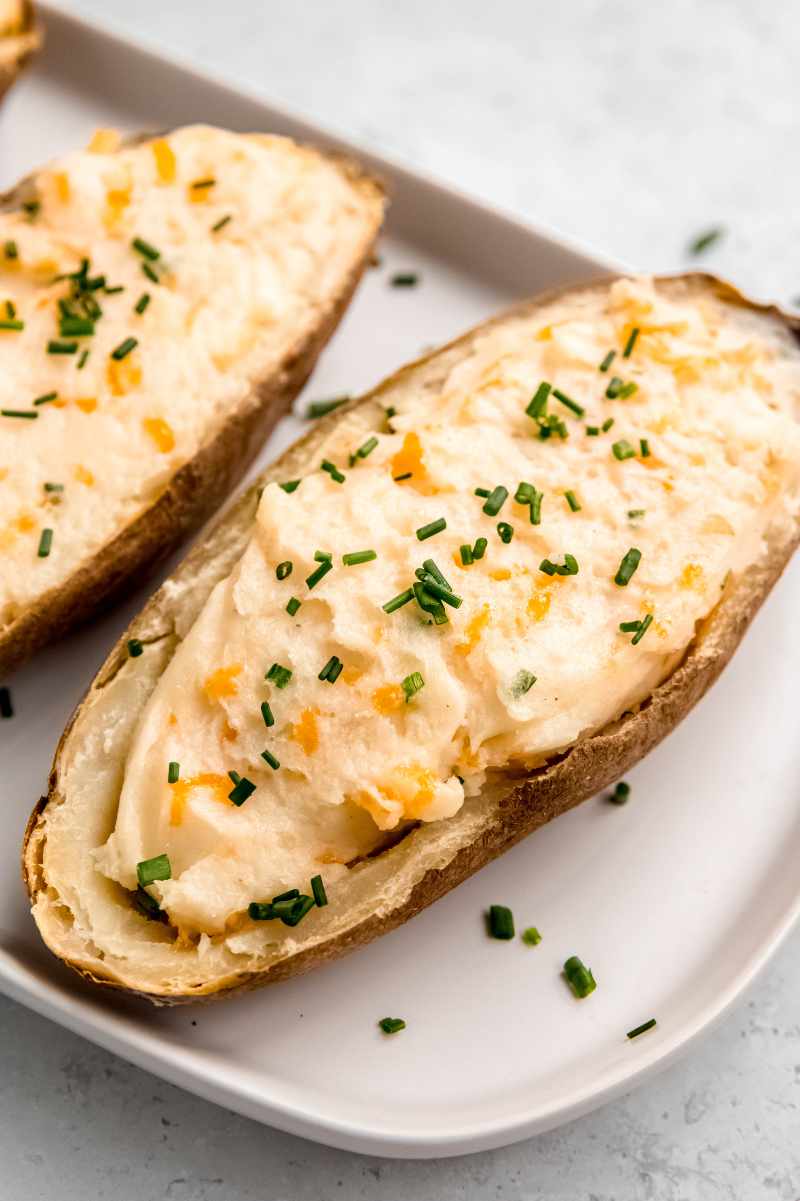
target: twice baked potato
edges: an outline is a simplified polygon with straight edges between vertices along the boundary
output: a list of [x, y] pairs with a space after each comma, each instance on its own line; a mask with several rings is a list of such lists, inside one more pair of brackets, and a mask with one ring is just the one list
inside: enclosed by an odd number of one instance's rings
[[0, 224], [0, 675], [98, 609], [214, 511], [300, 390], [353, 293], [382, 222], [383, 190], [355, 164], [276, 136], [193, 126], [154, 138], [125, 141], [113, 130], [98, 130], [86, 150], [65, 155], [25, 181], [1, 202]]
[[60, 740], [47, 795], [32, 814], [23, 850], [34, 921], [51, 950], [85, 977], [171, 1004], [284, 979], [348, 951], [403, 922], [531, 831], [614, 781], [674, 727], [718, 676], [795, 547], [800, 530], [800, 351], [791, 321], [705, 274], [653, 280], [620, 278], [543, 296], [516, 308], [405, 368], [362, 399], [325, 419], [287, 453], [190, 554], [116, 645]]
[[0, 0], [0, 100], [4, 96], [30, 58], [40, 48], [42, 41], [42, 31], [36, 20], [33, 4], [28, 0]]

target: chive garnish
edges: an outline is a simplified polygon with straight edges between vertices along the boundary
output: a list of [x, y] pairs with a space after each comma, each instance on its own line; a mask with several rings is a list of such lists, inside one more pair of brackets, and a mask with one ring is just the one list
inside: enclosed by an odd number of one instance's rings
[[292, 901], [300, 896], [299, 889], [295, 888], [286, 891], [273, 897], [271, 903], [273, 906], [282, 904], [283, 902]]
[[38, 406], [55, 401], [58, 397], [58, 393], [54, 391], [42, 395], [36, 398], [32, 402], [34, 406]]
[[333, 411], [338, 408], [349, 400], [349, 395], [342, 395], [338, 397], [323, 401], [312, 402], [308, 407], [305, 414], [306, 419], [317, 419]]
[[437, 534], [445, 529], [447, 524], [446, 519], [442, 517], [431, 522], [421, 527], [416, 530], [416, 536], [419, 541], [423, 541]]
[[521, 935], [523, 942], [530, 946], [537, 946], [542, 940], [542, 936], [536, 927], [529, 927]]
[[443, 601], [455, 608], [459, 608], [463, 602], [463, 599], [452, 592], [450, 588], [439, 583], [438, 579], [423, 571], [421, 577], [421, 584], [426, 593], [433, 597], [438, 601]]
[[306, 584], [309, 590], [314, 588], [332, 568], [333, 564], [331, 559], [324, 559], [319, 565], [306, 579]]
[[414, 592], [411, 587], [396, 596], [382, 606], [383, 610], [388, 614], [392, 613], [414, 599]]
[[530, 504], [530, 518], [531, 524], [536, 525], [540, 524], [541, 518], [541, 507], [543, 499], [543, 492], [534, 489], [533, 495]]
[[413, 474], [412, 472], [407, 472], [393, 478], [393, 482], [401, 482], [406, 480], [412, 478]]
[[59, 355], [68, 355], [75, 354], [78, 350], [78, 343], [74, 341], [68, 341], [50, 340], [47, 344], [46, 350], [48, 354]]
[[410, 701], [412, 697], [424, 687], [424, 680], [421, 674], [415, 671], [403, 679], [402, 686], [406, 703]]
[[351, 467], [354, 465], [357, 459], [365, 459], [378, 445], [378, 437], [372, 436], [363, 443], [355, 452], [351, 454], [349, 462]]
[[379, 1020], [378, 1024], [384, 1034], [389, 1035], [399, 1032], [406, 1028], [406, 1022], [399, 1018], [386, 1017]]
[[565, 961], [563, 969], [564, 975], [575, 997], [581, 999], [591, 994], [596, 989], [596, 982], [590, 969], [585, 966], [578, 956], [572, 956]]
[[638, 390], [638, 384], [630, 380], [629, 382], [625, 383], [618, 393], [618, 398], [625, 399], [635, 394]]
[[138, 340], [134, 337], [128, 337], [111, 352], [111, 358], [117, 361], [122, 360], [134, 350], [138, 344]]
[[178, 762], [174, 761], [170, 761], [168, 768], [168, 783], [172, 784], [178, 781], [180, 773], [180, 766]]
[[613, 361], [616, 356], [616, 351], [612, 349], [606, 355], [600, 364], [598, 370], [602, 372], [607, 372]]
[[627, 515], [629, 519], [636, 519], [644, 516], [647, 510], [643, 509], [633, 509], [627, 511]]
[[0, 409], [0, 416], [30, 420], [38, 418], [39, 414], [32, 410]]
[[216, 179], [212, 177], [194, 181], [190, 184], [191, 190], [204, 190], [213, 187], [216, 183]]
[[286, 687], [290, 681], [292, 676], [292, 670], [285, 667], [275, 662], [271, 666], [265, 676], [265, 680], [269, 682], [274, 683], [277, 688], [282, 689]]
[[242, 805], [252, 794], [256, 789], [256, 785], [251, 781], [245, 777], [240, 777], [227, 797], [232, 803], [238, 807]]
[[568, 396], [558, 389], [554, 388], [552, 392], [553, 397], [572, 412], [579, 418], [583, 416], [585, 412], [584, 408]]
[[652, 1018], [627, 1033], [626, 1037], [631, 1040], [655, 1027], [657, 1023], [655, 1018]]
[[485, 501], [482, 510], [486, 515], [495, 516], [499, 513], [505, 502], [508, 496], [508, 491], [503, 485], [499, 485], [494, 488]]
[[483, 498], [488, 498], [490, 495], [490, 490], [482, 487], [478, 487], [474, 489], [474, 495]]
[[64, 484], [53, 482], [45, 482], [43, 486], [45, 493], [62, 493], [64, 490]]
[[298, 479], [287, 481], [279, 484], [279, 487], [288, 494], [292, 493], [299, 487], [301, 480]]
[[32, 222], [38, 214], [41, 208], [41, 201], [34, 199], [34, 200], [23, 202], [22, 207], [28, 218], [28, 220]]
[[543, 381], [538, 387], [536, 392], [525, 410], [526, 414], [535, 420], [543, 416], [546, 410], [548, 399], [553, 385]]
[[[125, 287], [121, 285], [112, 286], [104, 287], [104, 293], [107, 295], [112, 295], [119, 294], [125, 291]], [[157, 279], [157, 275], [155, 278]]]
[[514, 533], [513, 526], [506, 522], [499, 522], [496, 527], [498, 535], [503, 543], [507, 544], [511, 542]]
[[640, 447], [641, 457], [644, 458], [649, 457], [650, 455], [649, 443], [647, 439], [642, 438], [640, 441]]
[[154, 262], [160, 258], [160, 251], [144, 240], [139, 237], [135, 237], [131, 244], [133, 249], [146, 259]]
[[619, 377], [615, 376], [610, 380], [605, 393], [606, 398], [610, 399], [614, 399], [618, 397], [624, 385], [624, 381]]
[[345, 553], [342, 557], [342, 561], [345, 566], [357, 565], [372, 561], [378, 558], [377, 553], [374, 549], [369, 549], [361, 551]]
[[53, 538], [53, 530], [49, 528], [45, 528], [41, 532], [37, 553], [39, 558], [45, 558], [49, 556], [51, 550]]
[[623, 357], [628, 358], [630, 357], [634, 348], [640, 332], [639, 327], [633, 327], [623, 351]]
[[488, 917], [488, 931], [491, 937], [501, 940], [509, 940], [513, 939], [515, 931], [512, 911], [508, 907], [501, 905], [490, 905]]
[[464, 544], [460, 546], [459, 551], [462, 565], [467, 566], [473, 564], [473, 555], [471, 546], [468, 544]]
[[327, 662], [319, 674], [317, 679], [333, 684], [336, 680], [341, 672], [343, 667], [342, 661], [336, 655], [332, 655]]
[[546, 440], [556, 435], [562, 439], [568, 438], [568, 431], [564, 422], [554, 414], [538, 419], [538, 436], [540, 440]]
[[16, 318], [16, 307], [13, 301], [8, 300], [5, 302], [6, 314], [8, 318]]
[[278, 915], [275, 913], [271, 903], [263, 902], [251, 902], [248, 907], [248, 915], [250, 919], [256, 921], [277, 919]]
[[278, 580], [283, 580], [292, 574], [293, 566], [292, 561], [283, 561], [276, 566], [276, 576]]
[[631, 645], [637, 645], [641, 640], [654, 620], [652, 614], [647, 614], [642, 620], [638, 630], [631, 641]]
[[725, 232], [724, 227], [713, 227], [698, 235], [691, 241], [688, 248], [691, 255], [700, 255], [721, 239]]
[[211, 232], [215, 233], [221, 231], [232, 219], [232, 214], [226, 214], [211, 227]]
[[274, 916], [279, 918], [286, 926], [295, 927], [315, 905], [314, 897], [304, 895], [300, 895], [292, 900], [277, 903], [273, 902]]
[[20, 332], [25, 329], [25, 322], [19, 319], [0, 319], [0, 330]]
[[141, 295], [141, 296], [134, 307], [135, 312], [140, 315], [144, 313], [150, 302], [150, 294], [146, 292]]
[[431, 616], [437, 625], [446, 624], [448, 619], [441, 601], [430, 593], [423, 583], [419, 582], [413, 585], [413, 595], [418, 605], [423, 612]]
[[148, 885], [157, 881], [167, 880], [171, 878], [171, 866], [168, 854], [164, 853], [149, 859], [141, 861], [137, 864], [137, 877], [139, 885], [144, 888]]
[[130, 658], [134, 658], [140, 656], [143, 652], [143, 643], [138, 639], [134, 638], [127, 641], [127, 647]]
[[266, 749], [261, 754], [261, 758], [274, 770], [278, 770], [280, 763], [273, 753]]
[[478, 560], [482, 559], [485, 553], [488, 544], [486, 537], [479, 537], [474, 544], [472, 551], [473, 559]]
[[88, 349], [84, 349], [81, 354], [77, 362], [76, 367], [77, 370], [81, 370], [84, 368], [87, 361], [90, 353]]
[[611, 793], [608, 799], [615, 804], [623, 804], [627, 802], [630, 796], [631, 788], [629, 784], [625, 781], [621, 781], [616, 784], [612, 794]]
[[286, 606], [286, 611], [290, 616], [294, 616], [301, 606], [301, 602], [295, 597], [291, 597]]
[[14, 713], [10, 690], [5, 685], [0, 688], [0, 718], [5, 719], [10, 719]]
[[8, 260], [14, 260], [18, 259], [18, 248], [16, 242], [11, 240], [5, 242], [4, 247], [4, 257]]
[[577, 575], [579, 571], [578, 563], [574, 556], [570, 554], [565, 554], [565, 560], [564, 565], [557, 565], [547, 558], [541, 561], [538, 570], [549, 576], [558, 575], [564, 576]]
[[628, 441], [623, 439], [616, 442], [612, 445], [612, 451], [613, 455], [618, 461], [622, 461], [636, 457], [636, 452], [633, 446]]
[[227, 773], [233, 784], [236, 784], [240, 781], [241, 777], [237, 771], [233, 770], [229, 770]]
[[330, 461], [326, 459], [321, 462], [321, 470], [327, 473], [331, 478], [331, 479], [340, 484], [345, 482], [346, 476]]
[[275, 724], [275, 719], [268, 701], [263, 701], [260, 707], [262, 716], [265, 726], [269, 728]]
[[316, 875], [310, 879], [310, 884], [315, 903], [319, 907], [325, 907], [328, 903], [328, 899], [321, 875]]
[[142, 262], [142, 272], [152, 283], [161, 283], [158, 274], [149, 262]]
[[137, 910], [145, 917], [149, 920], [154, 920], [165, 921], [166, 917], [155, 899], [143, 888], [139, 886], [134, 894], [133, 902]]
[[[450, 583], [438, 567], [432, 557], [423, 561], [423, 577], [425, 572], [432, 576], [441, 586], [452, 591]], [[419, 569], [417, 572], [418, 578], [424, 578], [419, 574]]]
[[638, 618], [634, 620], [626, 621], [620, 623], [619, 628], [621, 632], [635, 632], [639, 630], [641, 622]]
[[511, 692], [513, 697], [517, 699], [526, 694], [536, 682], [537, 678], [533, 673], [525, 669], [521, 669], [515, 676], [511, 684]]
[[514, 502], [522, 504], [529, 504], [532, 499], [535, 489], [533, 485], [524, 481], [519, 483], [516, 491], [514, 495]]
[[618, 568], [614, 581], [619, 586], [626, 586], [637, 569], [641, 558], [641, 551], [636, 548], [630, 548], [623, 557]]
[[410, 272], [398, 273], [391, 276], [390, 283], [392, 287], [413, 287], [417, 285], [419, 281], [418, 274]]
[[59, 334], [63, 337], [80, 337], [93, 335], [95, 330], [94, 322], [92, 319], [78, 316], [64, 316], [60, 319], [59, 328]]
[[603, 423], [601, 427], [602, 432], [607, 432], [611, 429], [614, 424], [615, 419], [612, 417], [608, 417]]
[[568, 489], [564, 494], [566, 500], [569, 507], [572, 512], [580, 511], [582, 507], [576, 497], [574, 491]]

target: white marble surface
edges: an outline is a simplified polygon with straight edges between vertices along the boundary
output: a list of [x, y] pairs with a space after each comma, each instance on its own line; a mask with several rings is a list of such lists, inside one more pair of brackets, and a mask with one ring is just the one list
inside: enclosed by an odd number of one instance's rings
[[[396, 154], [504, 205], [555, 225], [634, 265], [666, 269], [687, 263], [686, 242], [701, 228], [722, 223], [729, 233], [703, 261], [760, 293], [788, 298], [800, 294], [797, 121], [800, 81], [796, 68], [800, 29], [791, 0], [675, 0], [669, 5], [582, 0], [559, 4], [424, 0], [339, 0], [335, 3], [241, 0], [223, 5], [187, 0], [137, 4], [116, 0], [76, 0], [75, 10], [103, 18], [309, 113], [363, 143]], [[799, 1201], [800, 1186], [800, 931], [794, 933], [746, 1001], [678, 1065], [630, 1096], [558, 1131], [502, 1151], [426, 1164], [380, 1161], [326, 1149], [271, 1131], [182, 1093], [6, 1001], [0, 1001], [0, 1198], [210, 1201], [430, 1201], [497, 1197], [509, 1201]]]

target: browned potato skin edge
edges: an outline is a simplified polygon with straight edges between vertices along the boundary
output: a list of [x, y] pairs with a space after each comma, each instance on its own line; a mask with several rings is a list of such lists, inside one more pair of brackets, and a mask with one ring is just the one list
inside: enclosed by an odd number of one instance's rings
[[24, 38], [25, 46], [14, 60], [0, 66], [0, 101], [2, 99], [33, 56], [40, 49], [43, 42], [43, 30], [36, 18], [33, 5], [30, 0], [26, 0], [22, 24], [17, 33], [6, 36], [13, 38]]
[[[776, 548], [723, 593], [717, 606], [703, 623], [680, 665], [636, 712], [628, 714], [520, 782], [502, 803], [501, 820], [478, 841], [462, 849], [444, 870], [430, 871], [414, 888], [404, 904], [383, 918], [370, 918], [338, 938], [298, 954], [264, 972], [239, 973], [213, 985], [211, 990], [178, 995], [137, 992], [73, 959], [64, 962], [91, 982], [143, 997], [159, 1005], [173, 1005], [202, 1000], [212, 1000], [298, 975], [355, 949], [404, 923], [534, 830], [614, 782], [671, 732], [717, 679], [800, 541], [800, 527], [789, 544]], [[49, 802], [64, 800], [59, 788], [60, 759], [79, 705], [56, 750], [47, 796], [40, 799], [29, 820], [23, 845], [22, 874], [32, 902], [47, 884], [42, 874], [42, 855], [45, 832], [42, 817]], [[729, 284], [706, 273], [686, 273], [679, 278], [706, 281], [727, 300], [777, 317], [798, 337], [798, 320], [774, 307], [751, 302]], [[114, 648], [92, 687], [114, 673], [125, 653], [125, 641], [136, 632], [138, 617]], [[438, 350], [403, 368], [355, 404], [375, 398], [405, 373], [436, 355]], [[248, 520], [254, 508], [255, 490], [247, 494], [223, 521]], [[549, 292], [516, 307], [511, 312], [540, 306], [572, 291], [572, 287]], [[509, 315], [505, 313], [477, 328], [485, 328]], [[326, 424], [336, 422], [338, 413], [325, 419]], [[157, 602], [155, 597], [144, 612]], [[613, 276], [599, 282], [607, 284]]]
[[[336, 328], [369, 261], [377, 228], [331, 306], [320, 313], [314, 329], [285, 355], [276, 374], [258, 383], [238, 410], [229, 417], [218, 433], [178, 470], [158, 499], [79, 567], [65, 582], [41, 597], [0, 634], [0, 675], [7, 674], [29, 659], [38, 650], [96, 614], [122, 593], [126, 585], [151, 569], [210, 516], [232, 490], [278, 420], [287, 413], [311, 373], [319, 355]], [[357, 187], [382, 196], [382, 186], [354, 163], [336, 154], [327, 154]], [[3, 206], [27, 187], [24, 181], [0, 200]]]

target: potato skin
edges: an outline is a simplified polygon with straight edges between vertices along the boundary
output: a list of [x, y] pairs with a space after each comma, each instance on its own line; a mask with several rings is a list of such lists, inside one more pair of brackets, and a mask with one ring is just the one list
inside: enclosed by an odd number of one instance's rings
[[[443, 869], [428, 871], [397, 907], [384, 916], [376, 915], [349, 928], [340, 936], [298, 952], [261, 971], [241, 972], [195, 984], [190, 991], [150, 991], [139, 989], [103, 971], [98, 962], [59, 955], [58, 945], [42, 931], [49, 948], [82, 976], [98, 984], [145, 998], [160, 1006], [215, 999], [287, 979], [350, 952], [404, 923], [534, 830], [611, 784], [670, 733], [717, 679], [800, 541], [800, 522], [789, 541], [774, 547], [740, 579], [728, 584], [677, 667], [643, 704], [518, 782], [492, 809], [491, 817], [474, 840], [460, 848]], [[48, 886], [42, 862], [48, 804], [68, 802], [60, 788], [61, 764], [74, 722], [79, 718], [84, 701], [78, 706], [56, 752], [47, 796], [41, 799], [31, 815], [23, 846], [23, 875], [32, 903]], [[157, 593], [111, 652], [89, 693], [114, 674], [125, 654], [125, 642], [173, 605], [163, 593]], [[776, 317], [798, 338], [798, 321], [774, 307], [752, 303], [729, 285], [703, 272], [673, 277], [711, 288], [726, 300]], [[312, 459], [316, 444], [352, 405], [320, 422], [303, 440], [288, 450], [280, 462], [294, 475], [303, 459]], [[257, 500], [255, 486], [191, 554], [188, 561], [204, 554], [210, 541], [225, 529], [240, 529], [251, 523]], [[569, 288], [547, 293], [489, 321], [450, 345], [451, 349], [512, 314], [527, 312], [573, 290]], [[405, 367], [353, 405], [374, 401], [419, 367], [435, 358], [441, 349]]]
[[43, 30], [37, 19], [31, 0], [25, 0], [22, 25], [18, 32], [7, 36], [4, 40], [17, 43], [15, 49], [8, 61], [0, 62], [0, 101], [2, 99], [35, 53], [40, 49], [43, 42]]
[[[317, 321], [307, 337], [297, 340], [270, 377], [260, 381], [212, 440], [203, 445], [195, 456], [180, 468], [157, 499], [75, 571], [65, 583], [45, 594], [0, 633], [0, 676], [19, 667], [41, 648], [101, 611], [123, 592], [132, 578], [141, 579], [211, 515], [231, 491], [280, 418], [286, 414], [312, 372], [318, 356], [334, 332], [368, 263], [378, 231], [378, 222], [332, 303], [319, 311]], [[356, 186], [382, 201], [383, 188], [357, 165], [339, 155], [329, 155]], [[25, 199], [29, 181], [22, 181], [13, 191], [0, 199], [0, 207]]]

